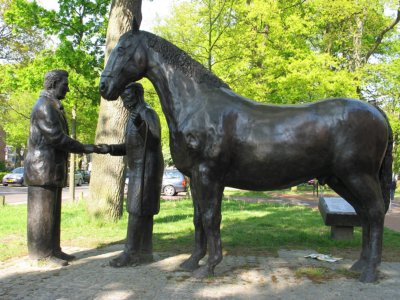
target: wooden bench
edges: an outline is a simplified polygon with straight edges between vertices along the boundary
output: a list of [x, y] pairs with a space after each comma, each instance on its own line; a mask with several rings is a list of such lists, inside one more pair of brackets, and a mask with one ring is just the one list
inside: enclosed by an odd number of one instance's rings
[[361, 226], [360, 220], [354, 209], [347, 201], [342, 198], [338, 197], [326, 197], [320, 196], [318, 207], [324, 222], [326, 226], [331, 226], [331, 238], [337, 240], [349, 240], [353, 238], [353, 232], [355, 226]]

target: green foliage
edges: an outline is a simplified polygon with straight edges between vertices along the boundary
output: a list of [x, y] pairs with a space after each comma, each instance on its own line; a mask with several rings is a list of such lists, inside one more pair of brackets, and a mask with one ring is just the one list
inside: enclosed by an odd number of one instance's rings
[[77, 138], [83, 142], [93, 142], [97, 119], [99, 99], [98, 86], [99, 75], [103, 65], [103, 49], [107, 24], [107, 12], [110, 0], [59, 0], [60, 8], [58, 12], [46, 10], [35, 3], [22, 0], [12, 0], [5, 11], [4, 21], [16, 28], [17, 32], [32, 28], [44, 33], [48, 38], [57, 36], [58, 40], [57, 46], [53, 48], [47, 43], [48, 48], [36, 54], [33, 59], [17, 64], [6, 64], [0, 70], [0, 89], [2, 93], [0, 97], [0, 119], [7, 134], [7, 143], [16, 146], [26, 145], [27, 138], [29, 131], [29, 113], [42, 88], [45, 73], [53, 69], [66, 69], [69, 73], [70, 92], [63, 102], [68, 120], [72, 117], [71, 111], [74, 105], [77, 109]]
[[4, 176], [9, 172], [5, 171], [3, 170], [5, 170], [5, 166], [3, 162], [0, 162], [0, 164], [2, 164], [0, 167], [0, 181], [2, 180]]
[[[173, 15], [167, 19], [165, 24], [156, 27], [156, 31], [182, 48], [226, 81], [236, 91], [258, 101], [283, 104], [290, 104], [314, 101], [329, 97], [357, 97], [357, 89], [360, 84], [359, 78], [365, 77], [361, 68], [372, 54], [391, 56], [396, 54], [388, 50], [395, 41], [389, 37], [396, 35], [396, 31], [392, 30], [386, 33], [387, 38], [374, 49], [378, 37], [394, 19], [384, 14], [384, 6], [397, 3], [392, 1], [354, 1], [350, 0], [330, 1], [324, 0], [302, 1], [271, 1], [261, 0], [247, 1], [199, 0], [184, 3], [176, 8]], [[361, 35], [358, 40], [356, 23], [360, 21]], [[357, 64], [358, 59], [364, 63]]]
[[[20, 62], [31, 58], [39, 52], [44, 49], [44, 38], [43, 31], [35, 24], [27, 20], [21, 19], [18, 15], [21, 10], [24, 14], [38, 15], [38, 9], [37, 5], [32, 4], [31, 9], [25, 12], [24, 8], [28, 2], [24, 0], [0, 0], [0, 60], [2, 63], [7, 62]], [[14, 21], [19, 18], [18, 26]]]

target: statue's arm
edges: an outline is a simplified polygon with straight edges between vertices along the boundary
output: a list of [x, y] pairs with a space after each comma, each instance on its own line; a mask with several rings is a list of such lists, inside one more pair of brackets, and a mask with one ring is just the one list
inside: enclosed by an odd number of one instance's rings
[[126, 155], [126, 144], [124, 143], [122, 144], [113, 144], [109, 145], [109, 154], [115, 156], [122, 156]]
[[64, 130], [63, 124], [64, 120], [61, 119], [56, 109], [49, 105], [43, 105], [36, 111], [35, 116], [37, 121], [38, 127], [47, 143], [51, 145], [55, 148], [68, 152], [79, 153], [84, 153], [89, 151], [86, 146], [78, 141], [73, 139], [66, 134]]
[[145, 116], [145, 122], [147, 123], [149, 132], [153, 138], [154, 139], [160, 141], [161, 141], [161, 129], [160, 120], [158, 114], [153, 110], [147, 110]]

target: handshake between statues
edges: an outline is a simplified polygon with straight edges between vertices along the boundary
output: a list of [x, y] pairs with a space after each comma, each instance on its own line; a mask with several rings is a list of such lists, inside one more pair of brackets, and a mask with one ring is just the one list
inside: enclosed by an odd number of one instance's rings
[[110, 145], [104, 144], [84, 144], [84, 153], [88, 154], [92, 153], [101, 154], [105, 154], [110, 153], [111, 148]]

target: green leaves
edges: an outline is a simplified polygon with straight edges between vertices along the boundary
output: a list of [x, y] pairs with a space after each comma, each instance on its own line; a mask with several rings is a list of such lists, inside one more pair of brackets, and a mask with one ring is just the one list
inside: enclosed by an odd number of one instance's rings
[[173, 16], [166, 20], [165, 25], [155, 27], [157, 32], [182, 48], [227, 82], [234, 90], [258, 101], [277, 103], [297, 103], [313, 101], [321, 98], [342, 96], [351, 97], [361, 97], [358, 93], [364, 67], [371, 52], [375, 55], [393, 55], [393, 42], [390, 38], [396, 31], [385, 32], [385, 39], [373, 50], [379, 36], [388, 25], [393, 22], [394, 18], [385, 14], [385, 4], [395, 4], [395, 1], [338, 0], [289, 1], [257, 0], [249, 1], [199, 0], [187, 2], [175, 8]]
[[[35, 2], [29, 2], [25, 0], [1, 0], [3, 17], [0, 21], [0, 27], [3, 23], [11, 28], [19, 44], [19, 51], [22, 56], [26, 48], [30, 48], [30, 42], [34, 46], [27, 59], [23, 60], [18, 64], [9, 63], [0, 67], [0, 88], [3, 101], [0, 105], [5, 114], [0, 117], [6, 131], [8, 144], [26, 144], [29, 128], [29, 120], [23, 119], [21, 115], [28, 115], [42, 88], [45, 73], [52, 69], [66, 69], [69, 73], [70, 91], [63, 102], [68, 119], [73, 106], [77, 105], [77, 138], [84, 142], [93, 142], [97, 119], [99, 100], [98, 85], [99, 75], [104, 63], [103, 57], [109, 0], [59, 0], [59, 11], [48, 11], [41, 7]], [[4, 41], [6, 46], [13, 49], [18, 46], [9, 39]], [[44, 36], [49, 40], [56, 40], [56, 45], [44, 41]]]

